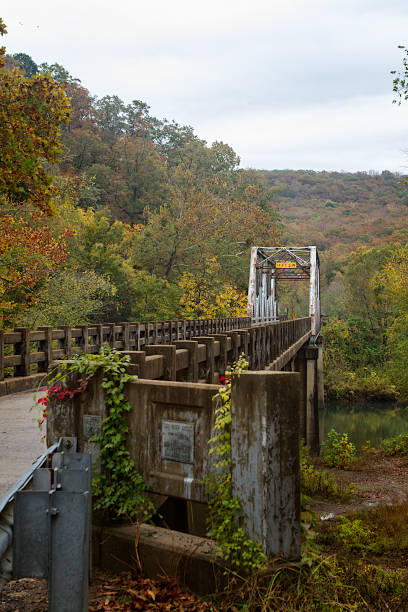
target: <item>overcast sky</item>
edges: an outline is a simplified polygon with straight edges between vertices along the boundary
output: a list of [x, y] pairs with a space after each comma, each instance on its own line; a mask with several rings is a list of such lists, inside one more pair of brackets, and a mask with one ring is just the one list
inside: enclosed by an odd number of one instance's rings
[[61, 63], [95, 95], [117, 94], [124, 100], [141, 99], [149, 104], [153, 115], [193, 126], [200, 137], [208, 141], [221, 140], [230, 144], [240, 156], [244, 167], [343, 170], [377, 170], [408, 171], [408, 105], [393, 105], [391, 69], [401, 66], [402, 54], [396, 45], [408, 43], [408, 0], [116, 0], [72, 0], [66, 3], [55, 0], [4, 0], [0, 10], [9, 32], [3, 40], [9, 53], [26, 52], [37, 62]]

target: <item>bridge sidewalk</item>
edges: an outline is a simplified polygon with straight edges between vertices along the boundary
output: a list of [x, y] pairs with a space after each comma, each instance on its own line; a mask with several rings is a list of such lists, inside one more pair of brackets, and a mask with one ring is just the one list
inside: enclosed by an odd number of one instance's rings
[[0, 498], [2, 498], [21, 476], [28, 470], [31, 465], [45, 450], [45, 445], [40, 443], [41, 435], [36, 421], [38, 414], [36, 410], [29, 411], [34, 402], [34, 394], [31, 390], [6, 396], [0, 398]]

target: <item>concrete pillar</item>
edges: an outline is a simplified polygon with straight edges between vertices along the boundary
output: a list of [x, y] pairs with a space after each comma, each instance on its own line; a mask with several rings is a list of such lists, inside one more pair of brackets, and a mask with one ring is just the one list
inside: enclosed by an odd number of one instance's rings
[[318, 455], [320, 451], [319, 428], [319, 408], [318, 399], [317, 370], [318, 348], [315, 346], [307, 346], [304, 351], [306, 362], [306, 444], [310, 447], [312, 454]]
[[294, 366], [295, 364], [295, 371], [300, 374], [300, 391], [299, 414], [299, 435], [300, 439], [306, 441], [306, 383], [307, 379], [306, 364], [306, 360], [304, 355], [304, 351], [299, 351], [296, 356]]
[[249, 537], [261, 543], [267, 556], [283, 555], [288, 558], [300, 559], [300, 498], [299, 475], [299, 407], [300, 377], [299, 373], [263, 372], [243, 372], [240, 377], [233, 380], [232, 387], [232, 413], [231, 436], [232, 458], [232, 483], [233, 495], [239, 498], [243, 514], [243, 526]]
[[177, 341], [174, 343], [177, 349], [187, 349], [189, 353], [188, 368], [186, 374], [186, 381], [191, 382], [198, 382], [198, 341], [185, 340], [183, 341]]
[[319, 410], [324, 408], [324, 385], [323, 362], [323, 346], [318, 344], [318, 354], [316, 366], [317, 366], [317, 386], [318, 402], [318, 406]]
[[164, 355], [164, 374], [163, 379], [170, 381], [176, 381], [176, 345], [150, 345], [146, 347], [146, 355]]

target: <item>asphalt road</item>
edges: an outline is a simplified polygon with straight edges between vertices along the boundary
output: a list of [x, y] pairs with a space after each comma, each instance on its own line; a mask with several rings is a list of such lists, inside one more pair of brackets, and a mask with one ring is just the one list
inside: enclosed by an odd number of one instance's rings
[[34, 394], [31, 390], [6, 396], [0, 398], [0, 500], [39, 456], [45, 452], [45, 444], [41, 444], [41, 434], [37, 422], [38, 410], [34, 409], [30, 412], [34, 402]]

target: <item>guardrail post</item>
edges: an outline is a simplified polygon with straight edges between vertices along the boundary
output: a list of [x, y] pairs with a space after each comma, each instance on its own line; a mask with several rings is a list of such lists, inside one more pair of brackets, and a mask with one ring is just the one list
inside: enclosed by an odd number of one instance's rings
[[64, 338], [62, 343], [62, 347], [64, 351], [65, 357], [67, 360], [71, 359], [72, 355], [72, 327], [70, 326], [65, 325], [60, 328], [64, 330]]
[[231, 353], [231, 362], [235, 362], [238, 360], [240, 353], [240, 340], [241, 340], [239, 332], [234, 332], [230, 335], [231, 339], [231, 346], [232, 344]]
[[130, 350], [129, 337], [130, 339], [129, 332], [130, 322], [123, 322], [122, 324], [121, 322], [122, 328], [122, 338], [123, 346], [122, 350]]
[[227, 368], [227, 340], [228, 336], [224, 334], [213, 334], [214, 339], [220, 343], [220, 351], [217, 366], [220, 377], [224, 375]]
[[49, 367], [52, 362], [52, 326], [43, 326], [38, 328], [44, 332], [45, 336], [44, 340], [39, 342], [39, 350], [45, 353], [44, 361], [38, 363], [38, 372], [47, 372]]
[[298, 420], [300, 375], [296, 373], [263, 372], [244, 372], [232, 381], [232, 416], [231, 429], [232, 483], [233, 495], [239, 498], [243, 514], [243, 528], [250, 538], [262, 543], [265, 552], [268, 557], [282, 555], [287, 558], [299, 559], [301, 538], [300, 523], [300, 490], [299, 435]]
[[21, 333], [21, 342], [15, 344], [15, 353], [21, 356], [21, 364], [14, 367], [15, 376], [28, 376], [30, 373], [30, 343], [29, 338], [30, 332], [29, 328], [23, 327], [19, 327], [14, 329], [15, 332]]
[[240, 342], [240, 354], [244, 353], [247, 359], [249, 358], [248, 354], [249, 338], [249, 331], [246, 329], [240, 329], [238, 333], [239, 333], [241, 341]]
[[186, 379], [189, 382], [198, 382], [198, 341], [189, 340], [181, 340], [174, 343], [177, 349], [188, 349], [188, 364]]
[[84, 354], [88, 354], [88, 326], [86, 325], [82, 325], [78, 327], [81, 329], [80, 348], [83, 350]]
[[150, 345], [145, 347], [146, 355], [164, 355], [164, 374], [163, 379], [170, 381], [176, 381], [176, 345], [161, 345]]
[[215, 363], [214, 350], [214, 337], [196, 337], [191, 340], [196, 340], [200, 344], [206, 344], [206, 360], [204, 368], [205, 368], [205, 378], [207, 383], [213, 384], [214, 382]]
[[113, 323], [108, 323], [107, 326], [109, 329], [106, 341], [110, 346], [111, 348], [115, 348], [115, 324]]

